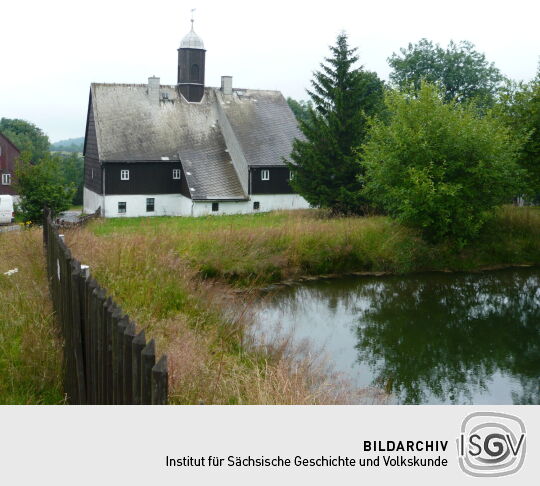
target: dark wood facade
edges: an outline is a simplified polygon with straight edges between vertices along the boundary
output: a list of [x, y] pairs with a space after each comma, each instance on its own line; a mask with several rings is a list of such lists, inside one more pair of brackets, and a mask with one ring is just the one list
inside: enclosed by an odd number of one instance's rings
[[[105, 195], [143, 195], [166, 194], [176, 194], [181, 193], [186, 196], [182, 190], [182, 182], [184, 182], [184, 191], [186, 191], [185, 176], [179, 161], [163, 161], [159, 162], [110, 163], [103, 163]], [[121, 175], [121, 171], [129, 170], [129, 180], [122, 180]], [[173, 179], [173, 172], [174, 168], [181, 171], [180, 179]], [[189, 197], [189, 191], [187, 197]]]
[[85, 136], [85, 140], [83, 152], [84, 158], [84, 183], [85, 187], [98, 194], [103, 194], [102, 177], [102, 169], [99, 158], [93, 108], [91, 95], [90, 95], [87, 119], [87, 123]]
[[[0, 195], [17, 195], [13, 185], [14, 181], [14, 173], [16, 161], [20, 154], [20, 153], [16, 146], [6, 137], [0, 133]], [[9, 184], [2, 183], [9, 179]]]
[[[295, 194], [289, 183], [290, 177], [290, 170], [286, 167], [251, 167], [249, 176], [249, 193], [255, 195], [259, 194], [263, 195], [282, 194]], [[269, 172], [269, 180], [262, 180], [262, 173], [265, 169]]]
[[205, 64], [205, 49], [180, 48], [178, 51], [178, 85], [180, 92], [187, 101], [194, 102], [200, 102], [204, 94]]

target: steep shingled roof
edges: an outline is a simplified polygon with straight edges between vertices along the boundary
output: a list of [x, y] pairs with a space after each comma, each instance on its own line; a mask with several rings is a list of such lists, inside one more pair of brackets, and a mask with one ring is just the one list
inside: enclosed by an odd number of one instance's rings
[[235, 90], [232, 95], [224, 95], [217, 88], [206, 88], [201, 103], [188, 103], [178, 92], [175, 86], [160, 85], [160, 102], [152, 102], [146, 84], [96, 84], [91, 85], [92, 108], [94, 112], [98, 150], [100, 161], [160, 161], [164, 157], [182, 162], [193, 199], [247, 199], [247, 166], [284, 166], [282, 157], [286, 157], [291, 153], [293, 139], [300, 136], [294, 116], [281, 93], [275, 91]]

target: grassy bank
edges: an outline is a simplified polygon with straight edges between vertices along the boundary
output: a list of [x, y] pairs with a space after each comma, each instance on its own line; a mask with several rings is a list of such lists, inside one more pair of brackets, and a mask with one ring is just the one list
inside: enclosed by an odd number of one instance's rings
[[111, 219], [95, 223], [90, 229], [96, 236], [116, 238], [131, 235], [143, 237], [160, 236], [167, 249], [190, 264], [190, 268], [202, 276], [216, 278], [231, 284], [250, 286], [297, 278], [304, 275], [339, 274], [358, 271], [402, 273], [435, 270], [470, 270], [501, 265], [540, 263], [540, 210], [532, 208], [503, 207], [485, 228], [477, 241], [465, 248], [458, 250], [452, 244], [428, 245], [412, 230], [402, 226], [385, 217], [355, 218], [326, 218], [324, 213], [315, 211], [279, 212], [266, 214], [197, 218], [151, 218]]
[[147, 329], [147, 334], [156, 337], [159, 351], [169, 354], [171, 399], [177, 403], [262, 403], [269, 404], [379, 402], [385, 397], [369, 392], [361, 397], [329, 372], [321, 360], [312, 359], [318, 353], [293, 348], [286, 339], [274, 339], [265, 347], [255, 345], [250, 337], [250, 311], [260, 294], [248, 291], [239, 296], [233, 292], [231, 284], [247, 289], [277, 281], [301, 276], [358, 271], [383, 271], [400, 273], [429, 270], [467, 270], [488, 266], [515, 264], [534, 264], [540, 262], [540, 211], [520, 208], [503, 208], [474, 245], [457, 252], [451, 245], [429, 246], [414, 232], [383, 217], [330, 219], [318, 211], [279, 212], [267, 214], [198, 218], [148, 218], [118, 219], [92, 222], [87, 228], [67, 231], [66, 238], [75, 255], [92, 268], [92, 272], [136, 322]]
[[[0, 308], [0, 404], [56, 404], [63, 402], [61, 365], [62, 359], [61, 344], [56, 333], [46, 280], [42, 244], [41, 230], [32, 229], [18, 232], [0, 233], [0, 285], [2, 300]], [[18, 271], [9, 275], [3, 274], [16, 268]]]

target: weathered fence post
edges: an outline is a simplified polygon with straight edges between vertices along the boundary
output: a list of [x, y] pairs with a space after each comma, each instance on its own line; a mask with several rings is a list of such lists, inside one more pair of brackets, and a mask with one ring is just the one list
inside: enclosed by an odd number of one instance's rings
[[135, 335], [135, 324], [130, 320], [124, 332], [123, 339], [123, 388], [124, 404], [133, 405], [133, 387], [132, 364], [132, 345]]
[[143, 329], [133, 340], [132, 345], [132, 373], [133, 377], [132, 381], [133, 391], [133, 404], [138, 405], [142, 403], [142, 385], [141, 381], [142, 373], [142, 352], [146, 345], [145, 333]]
[[113, 404], [113, 387], [112, 382], [113, 376], [112, 353], [112, 315], [114, 311], [114, 307], [112, 299], [109, 297], [104, 305], [105, 319], [105, 341], [106, 345], [105, 356], [105, 404]]
[[77, 386], [78, 404], [86, 404], [86, 381], [84, 369], [83, 342], [82, 339], [82, 329], [83, 321], [81, 301], [80, 280], [82, 277], [80, 271], [80, 263], [76, 260], [72, 258], [71, 265], [71, 295], [73, 348], [75, 371]]
[[152, 338], [142, 351], [141, 356], [141, 404], [152, 404], [152, 369], [155, 364], [155, 342]]
[[[125, 330], [129, 322], [128, 316], [124, 316], [119, 318], [114, 319], [115, 314], [113, 314], [113, 366], [113, 377], [116, 376], [116, 385], [114, 391], [115, 395], [115, 404], [124, 404], [124, 382], [123, 378], [124, 368], [123, 362], [124, 358], [124, 340], [123, 338]], [[116, 321], [116, 325], [114, 325], [115, 319]]]
[[168, 387], [167, 355], [163, 355], [158, 362], [152, 369], [152, 382], [151, 403], [154, 405], [167, 405]]

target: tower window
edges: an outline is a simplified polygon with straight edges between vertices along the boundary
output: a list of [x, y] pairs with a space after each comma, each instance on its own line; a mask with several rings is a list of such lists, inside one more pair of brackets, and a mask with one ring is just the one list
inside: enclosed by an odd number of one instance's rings
[[216, 212], [219, 211], [219, 203], [215, 202], [213, 203], [212, 204], [212, 212]]
[[126, 181], [128, 181], [130, 179], [130, 175], [129, 170], [121, 170], [121, 180]]
[[181, 179], [181, 170], [179, 169], [173, 169], [173, 179], [177, 180]]
[[118, 202], [118, 213], [121, 214], [125, 214], [126, 212], [126, 206], [127, 206], [126, 202]]
[[147, 198], [146, 201], [146, 211], [149, 212], [154, 212], [155, 208], [155, 198]]
[[193, 81], [199, 81], [199, 68], [198, 64], [192, 64], [191, 69], [190, 76], [190, 80]]
[[268, 169], [264, 169], [266, 170], [261, 170], [261, 180], [268, 181], [270, 178], [270, 174]]

